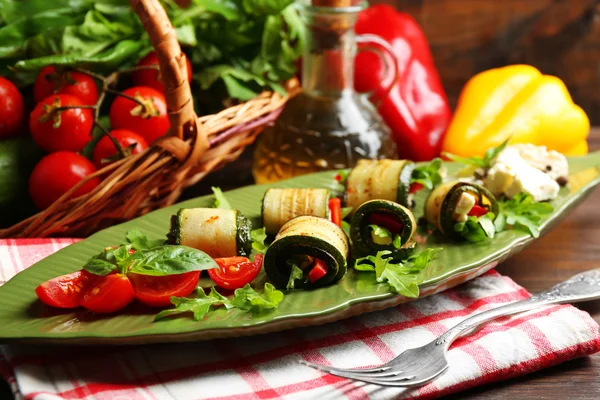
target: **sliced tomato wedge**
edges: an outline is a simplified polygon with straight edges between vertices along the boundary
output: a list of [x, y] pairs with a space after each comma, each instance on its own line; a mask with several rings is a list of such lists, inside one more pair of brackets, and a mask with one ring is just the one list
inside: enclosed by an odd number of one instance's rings
[[392, 233], [400, 233], [403, 228], [402, 222], [391, 216], [381, 213], [372, 213], [369, 217], [369, 223], [380, 226], [386, 229]]
[[488, 210], [481, 206], [477, 204], [472, 207], [472, 208], [468, 213], [469, 217], [470, 216], [480, 217], [487, 214], [488, 212]]
[[331, 200], [330, 198], [328, 205], [332, 222], [337, 225], [341, 227], [342, 218], [341, 217], [341, 200], [338, 198], [332, 198]]
[[90, 287], [86, 290], [81, 299], [81, 305], [87, 309], [99, 313], [110, 313], [118, 311], [125, 307], [133, 301], [135, 297], [133, 288], [131, 283], [127, 276], [122, 274], [109, 274], [109, 275], [98, 277]]
[[423, 184], [416, 182], [412, 183], [411, 182], [409, 189], [409, 193], [413, 194], [423, 189]]
[[79, 307], [83, 294], [88, 287], [98, 276], [90, 273], [84, 270], [80, 270], [69, 274], [56, 277], [49, 280], [39, 285], [35, 291], [39, 299], [46, 305], [59, 308], [74, 308]]
[[151, 276], [131, 273], [127, 275], [131, 282], [136, 299], [141, 303], [151, 307], [163, 307], [171, 304], [170, 299], [172, 296], [183, 297], [190, 295], [197, 286], [200, 274], [200, 271], [192, 271], [186, 273], [162, 276]]
[[217, 286], [225, 289], [234, 290], [242, 287], [254, 280], [259, 273], [262, 267], [263, 256], [259, 254], [255, 256], [254, 263], [245, 257], [238, 257], [216, 258], [215, 260], [220, 268], [208, 269], [209, 276]]
[[318, 259], [315, 259], [315, 263], [308, 275], [308, 278], [311, 283], [313, 283], [320, 279], [327, 274], [327, 269], [328, 271], [327, 265], [322, 261]]

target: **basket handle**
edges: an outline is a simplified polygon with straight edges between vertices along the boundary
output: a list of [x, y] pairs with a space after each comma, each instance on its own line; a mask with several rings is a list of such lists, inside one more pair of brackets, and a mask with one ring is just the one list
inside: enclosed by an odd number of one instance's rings
[[175, 31], [165, 10], [158, 0], [128, 0], [148, 34], [153, 47], [157, 55], [162, 81], [165, 87], [165, 96], [171, 128], [171, 134], [181, 139], [196, 137], [195, 147], [202, 146], [205, 150], [209, 145], [205, 134], [198, 132], [197, 117], [194, 111], [190, 85], [188, 81], [185, 57], [177, 40]]

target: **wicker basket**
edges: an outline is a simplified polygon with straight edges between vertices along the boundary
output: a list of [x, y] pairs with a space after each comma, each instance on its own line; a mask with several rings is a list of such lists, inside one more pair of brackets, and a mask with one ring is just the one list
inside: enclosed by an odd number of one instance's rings
[[[195, 113], [183, 55], [173, 27], [158, 0], [130, 0], [131, 5], [148, 33], [158, 58], [171, 125], [170, 135], [160, 139], [145, 151], [111, 164], [87, 177], [47, 209], [9, 228], [0, 230], [0, 236], [5, 238], [61, 236], [83, 237], [111, 225], [128, 220], [159, 208], [173, 204], [179, 197], [183, 189], [196, 183], [213, 170], [236, 159], [247, 145], [252, 143], [265, 125], [277, 117], [288, 97], [269, 92], [263, 93], [251, 101], [226, 109], [219, 113], [198, 118]], [[95, 177], [102, 177], [102, 183], [92, 191], [74, 199], [68, 199], [79, 187]], [[296, 81], [287, 83], [287, 89], [290, 95], [298, 89]]]

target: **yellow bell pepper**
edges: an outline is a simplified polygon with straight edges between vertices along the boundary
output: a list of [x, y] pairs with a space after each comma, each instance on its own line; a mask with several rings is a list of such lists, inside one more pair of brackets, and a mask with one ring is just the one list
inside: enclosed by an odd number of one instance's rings
[[469, 80], [460, 95], [459, 102], [443, 143], [443, 151], [465, 157], [482, 156], [488, 148], [498, 146], [509, 138], [511, 143], [531, 143], [537, 145], [543, 145], [567, 155], [587, 155], [588, 149], [586, 139], [589, 133], [590, 123], [586, 114], [579, 106], [575, 105], [564, 83], [557, 77], [542, 74], [534, 67], [527, 65], [512, 65], [479, 73]]

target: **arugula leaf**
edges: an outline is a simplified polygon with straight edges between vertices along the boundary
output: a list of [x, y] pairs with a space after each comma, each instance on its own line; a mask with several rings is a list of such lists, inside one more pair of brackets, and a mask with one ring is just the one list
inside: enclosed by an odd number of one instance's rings
[[217, 292], [213, 286], [208, 296], [202, 288], [197, 288], [196, 291], [197, 298], [171, 297], [171, 303], [176, 307], [173, 309], [169, 309], [161, 311], [155, 316], [154, 321], [157, 321], [168, 316], [189, 312], [193, 312], [193, 318], [197, 321], [201, 320], [209, 311], [212, 306], [230, 303], [228, 299]]
[[124, 245], [117, 247], [108, 247], [101, 253], [91, 258], [82, 268], [87, 271], [96, 275], [104, 276], [114, 271], [118, 271], [121, 273], [126, 273], [128, 268], [132, 261], [132, 255], [129, 253], [133, 246], [129, 245]]
[[428, 164], [423, 166], [416, 167], [413, 171], [410, 181], [410, 183], [420, 183], [425, 187], [430, 190], [441, 183], [443, 179], [440, 170], [442, 166], [442, 161], [440, 158], [436, 158]]
[[250, 234], [252, 241], [252, 253], [263, 254], [268, 247], [265, 243], [267, 237], [266, 233], [266, 229], [264, 227], [262, 228], [252, 230]]
[[420, 281], [417, 274], [408, 274], [403, 270], [403, 266], [400, 264], [393, 264], [389, 263], [378, 280], [380, 282], [387, 282], [395, 292], [401, 295], [412, 298], [417, 298], [419, 295], [419, 289], [418, 285]]
[[291, 268], [290, 275], [286, 288], [287, 290], [291, 290], [295, 289], [295, 281], [298, 280], [304, 281], [304, 272], [297, 265], [293, 264], [292, 264]]
[[539, 227], [542, 218], [553, 212], [553, 206], [548, 203], [535, 201], [532, 196], [526, 193], [519, 193], [511, 199], [504, 199], [499, 201], [500, 213], [495, 222], [495, 229], [499, 232], [506, 230], [508, 225], [515, 228], [529, 232], [535, 238], [539, 237]]
[[368, 226], [372, 231], [372, 233], [376, 236], [380, 238], [387, 238], [392, 237], [392, 236], [391, 232], [387, 229], [383, 227], [373, 224], [369, 224]]
[[470, 242], [478, 242], [494, 237], [496, 230], [493, 221], [494, 215], [493, 213], [489, 213], [480, 217], [470, 216], [468, 217], [467, 221], [454, 224], [454, 230], [461, 233], [461, 236]]
[[507, 140], [497, 147], [488, 149], [485, 153], [483, 158], [478, 157], [474, 157], [466, 158], [454, 155], [450, 153], [445, 152], [443, 155], [453, 161], [463, 164], [483, 168], [485, 169], [490, 168], [493, 161], [498, 155], [507, 145], [509, 140]]
[[267, 282], [264, 286], [263, 295], [259, 294], [248, 284], [242, 288], [236, 289], [234, 293], [234, 297], [232, 301], [232, 306], [255, 313], [259, 313], [277, 308], [278, 304], [283, 300], [284, 296], [282, 292], [278, 290], [271, 284]]
[[229, 210], [233, 208], [225, 196], [225, 195], [221, 189], [217, 187], [212, 186], [211, 189], [215, 197], [215, 201], [213, 205], [214, 208], [223, 208]]
[[165, 243], [165, 239], [150, 239], [147, 235], [143, 234], [140, 230], [134, 228], [126, 232], [126, 236], [127, 242], [130, 243], [135, 250], [145, 250], [160, 246]]
[[184, 246], [164, 245], [150, 249], [138, 251], [131, 255], [131, 265], [128, 272], [145, 275], [156, 276], [160, 276], [185, 273], [192, 271], [198, 271], [210, 269], [218, 267], [215, 261], [205, 253], [199, 250]]

